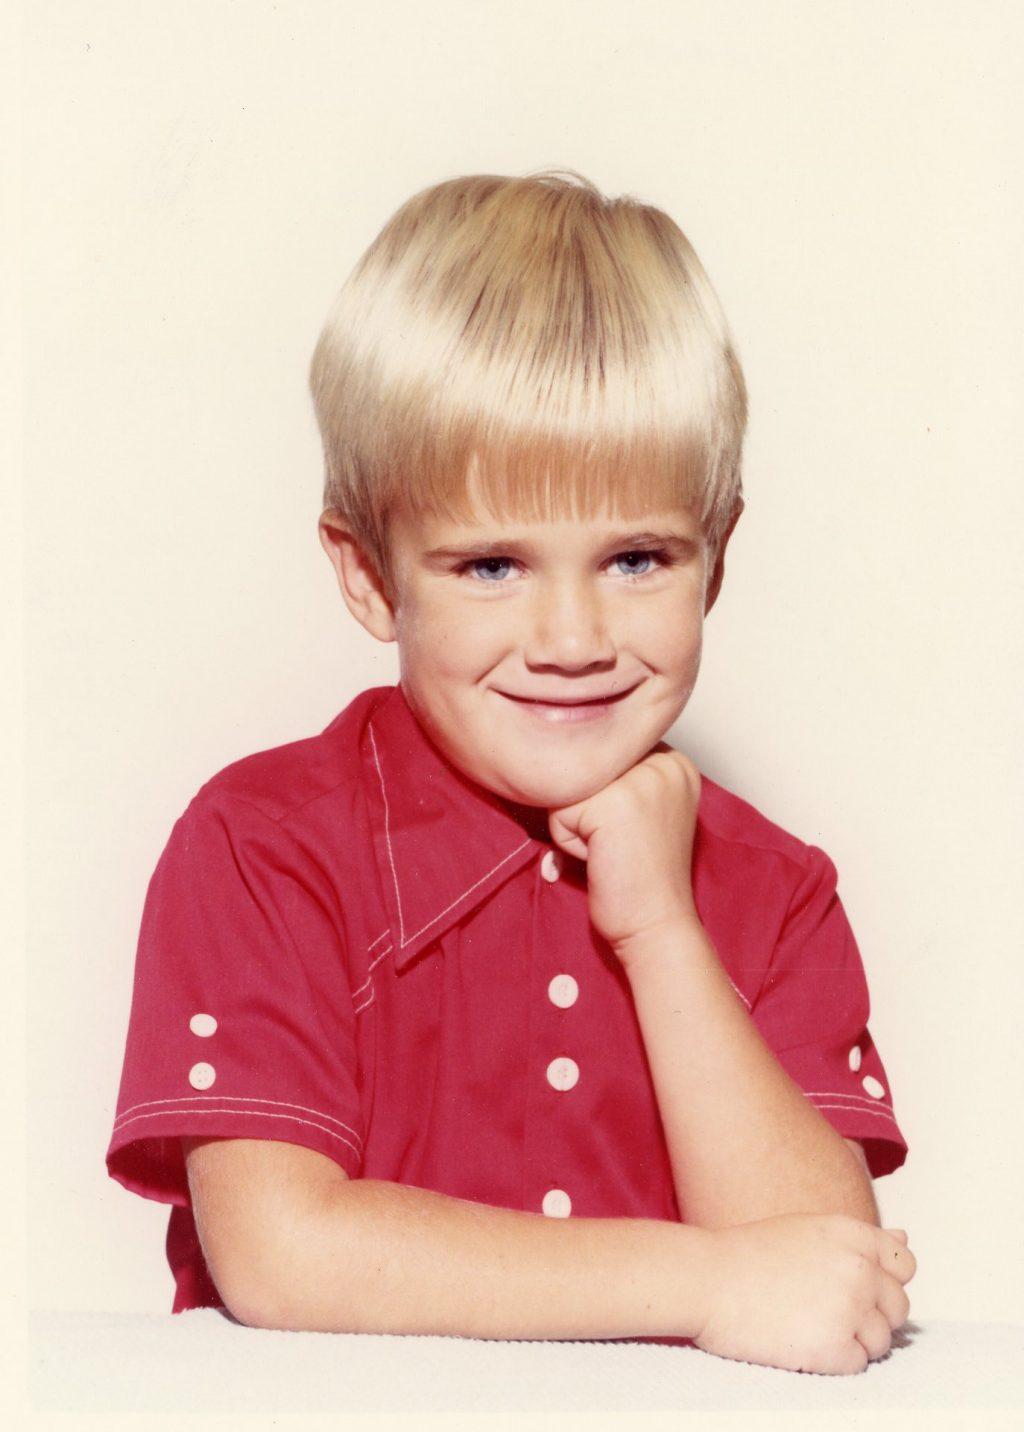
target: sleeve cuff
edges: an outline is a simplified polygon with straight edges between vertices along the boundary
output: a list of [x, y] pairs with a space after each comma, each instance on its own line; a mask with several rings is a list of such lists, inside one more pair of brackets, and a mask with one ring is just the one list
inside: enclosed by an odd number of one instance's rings
[[906, 1161], [908, 1146], [888, 1105], [858, 1100], [855, 1096], [823, 1092], [806, 1095], [819, 1111], [842, 1136], [859, 1140], [863, 1145], [871, 1177], [879, 1178], [898, 1169]]
[[106, 1156], [108, 1174], [128, 1190], [159, 1202], [189, 1206], [190, 1201], [185, 1164], [179, 1140], [184, 1136], [262, 1139], [300, 1144], [322, 1154], [343, 1168], [350, 1179], [361, 1176], [363, 1142], [358, 1130], [332, 1116], [312, 1109], [274, 1101], [250, 1100], [242, 1110], [238, 1100], [216, 1099], [203, 1108], [167, 1107], [178, 1101], [154, 1101], [152, 1108], [140, 1104], [117, 1118]]

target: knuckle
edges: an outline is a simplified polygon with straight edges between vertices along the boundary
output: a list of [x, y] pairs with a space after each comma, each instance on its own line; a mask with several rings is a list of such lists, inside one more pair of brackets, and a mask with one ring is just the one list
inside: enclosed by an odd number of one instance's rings
[[876, 1266], [871, 1260], [861, 1253], [851, 1250], [847, 1255], [843, 1257], [840, 1264], [844, 1277], [851, 1287], [858, 1291], [873, 1283]]

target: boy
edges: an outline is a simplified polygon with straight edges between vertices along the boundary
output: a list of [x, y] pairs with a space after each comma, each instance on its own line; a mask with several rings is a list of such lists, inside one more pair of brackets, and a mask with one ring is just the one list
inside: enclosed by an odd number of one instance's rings
[[704, 618], [721, 588], [726, 545], [742, 510], [740, 456], [747, 409], [744, 382], [723, 315], [696, 254], [668, 216], [628, 199], [609, 201], [577, 174], [454, 179], [416, 195], [392, 217], [340, 293], [315, 351], [310, 379], [327, 463], [320, 535], [350, 612], [376, 639], [398, 642], [400, 684], [361, 692], [320, 735], [240, 759], [205, 783], [176, 824], [147, 892], [109, 1172], [129, 1189], [172, 1204], [167, 1249], [177, 1286], [173, 1310], [214, 1304], [253, 1326], [496, 1337], [690, 1339], [717, 1354], [796, 1369], [852, 1373], [887, 1352], [916, 1266], [902, 1230], [881, 1230], [869, 1180], [898, 1168], [907, 1152], [867, 1023], [869, 990], [827, 855], [782, 830], [663, 742], [697, 681]]

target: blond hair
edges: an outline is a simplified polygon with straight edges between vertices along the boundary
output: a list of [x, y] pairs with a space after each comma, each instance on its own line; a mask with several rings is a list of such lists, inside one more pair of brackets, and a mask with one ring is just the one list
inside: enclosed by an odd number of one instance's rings
[[711, 547], [716, 547], [741, 497], [741, 452], [747, 413], [746, 387], [727, 324], [705, 271], [681, 229], [664, 212], [629, 197], [608, 198], [576, 171], [550, 171], [523, 177], [476, 175], [451, 179], [417, 193], [397, 210], [357, 264], [331, 308], [311, 361], [310, 386], [325, 451], [323, 506], [337, 509], [388, 582], [388, 517], [396, 507], [466, 520], [470, 475], [495, 515], [528, 518], [589, 515], [605, 506], [624, 519], [686, 503], [698, 512]]

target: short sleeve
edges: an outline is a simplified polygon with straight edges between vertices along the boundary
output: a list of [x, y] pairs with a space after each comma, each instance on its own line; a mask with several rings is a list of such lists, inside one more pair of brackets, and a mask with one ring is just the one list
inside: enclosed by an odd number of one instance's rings
[[132, 998], [116, 1115], [106, 1159], [109, 1174], [132, 1192], [170, 1204], [190, 1204], [180, 1137], [186, 1135], [279, 1140], [304, 1145], [336, 1161], [352, 1178], [360, 1173], [363, 1143], [354, 1012], [342, 937], [314, 861], [278, 823], [246, 799], [204, 788], [176, 823], [147, 889], [136, 955]]
[[841, 1135], [861, 1141], [872, 1177], [877, 1178], [902, 1166], [909, 1149], [894, 1116], [890, 1085], [867, 1026], [870, 1010], [868, 985], [859, 950], [837, 890], [837, 871], [825, 851], [806, 845], [807, 865], [790, 901], [762, 988], [751, 1009], [754, 1023], [784, 1069]]

